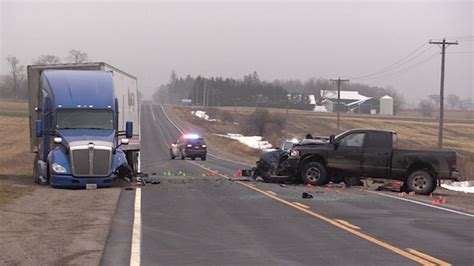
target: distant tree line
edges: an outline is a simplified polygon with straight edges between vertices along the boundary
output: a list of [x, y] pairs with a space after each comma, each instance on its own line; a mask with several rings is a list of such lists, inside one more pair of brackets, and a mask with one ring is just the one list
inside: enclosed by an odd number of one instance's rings
[[[189, 75], [185, 77], [178, 77], [174, 71], [173, 71], [167, 84], [161, 85], [153, 95], [155, 101], [161, 103], [180, 103], [182, 99], [190, 99], [194, 105], [219, 106], [252, 106], [306, 109], [311, 108], [308, 97], [300, 97], [295, 100], [289, 99], [288, 95], [293, 94], [314, 95], [318, 103], [320, 103], [321, 90], [335, 90], [334, 84], [327, 79], [319, 79], [311, 78], [305, 81], [297, 80], [276, 80], [272, 82], [262, 81], [256, 72], [246, 75], [241, 79], [217, 77], [206, 78], [199, 76], [194, 78]], [[364, 84], [348, 83], [341, 88], [342, 90], [357, 91], [363, 95], [370, 97], [379, 98], [385, 95], [389, 95], [394, 98], [394, 109], [397, 114], [404, 102], [403, 96], [390, 87], [386, 88], [369, 86]]]
[[[458, 96], [454, 94], [450, 94], [445, 97], [444, 106], [446, 110], [452, 110], [467, 111], [474, 110], [474, 104], [473, 99], [469, 97], [462, 99]], [[418, 109], [420, 113], [424, 116], [428, 117], [432, 116], [433, 112], [438, 111], [440, 106], [440, 96], [437, 94], [432, 94], [425, 99], [421, 100], [418, 105]]]
[[[14, 56], [8, 56], [6, 59], [8, 67], [8, 72], [0, 75], [0, 99], [26, 100], [28, 96], [28, 89], [26, 67], [20, 63], [20, 60]], [[80, 63], [89, 62], [88, 54], [79, 50], [71, 49], [68, 53], [68, 55], [63, 62], [57, 55], [42, 55], [31, 62], [35, 65], [70, 63]]]

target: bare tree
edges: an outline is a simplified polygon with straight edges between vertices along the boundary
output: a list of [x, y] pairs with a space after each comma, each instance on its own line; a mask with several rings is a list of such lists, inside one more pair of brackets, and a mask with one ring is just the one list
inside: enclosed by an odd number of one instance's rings
[[451, 110], [455, 110], [457, 108], [461, 105], [461, 101], [459, 97], [457, 95], [451, 94], [449, 95], [448, 95], [446, 99], [447, 99], [448, 106], [449, 106]]
[[471, 110], [473, 110], [474, 108], [474, 104], [471, 98], [469, 97], [464, 99], [463, 99], [460, 104], [460, 109], [464, 111]]
[[20, 65], [19, 63], [20, 63], [18, 58], [14, 56], [8, 56], [7, 58], [7, 62], [9, 66], [10, 70], [10, 72], [11, 86], [13, 91], [14, 99], [18, 99], [19, 94], [20, 86], [25, 77], [25, 67]]
[[75, 63], [75, 64], [87, 62], [89, 61], [87, 53], [83, 52], [79, 50], [72, 49], [68, 51], [69, 55], [66, 59], [67, 62]]
[[433, 103], [429, 100], [422, 100], [419, 104], [419, 110], [422, 115], [426, 117], [431, 117], [433, 111], [435, 111], [435, 107]]
[[434, 103], [437, 108], [439, 108], [440, 100], [440, 96], [437, 94], [433, 94], [428, 96], [429, 100], [430, 100]]
[[34, 62], [34, 64], [40, 64], [38, 65], [47, 64], [57, 64], [61, 63], [61, 59], [57, 56], [53, 55], [40, 55]]

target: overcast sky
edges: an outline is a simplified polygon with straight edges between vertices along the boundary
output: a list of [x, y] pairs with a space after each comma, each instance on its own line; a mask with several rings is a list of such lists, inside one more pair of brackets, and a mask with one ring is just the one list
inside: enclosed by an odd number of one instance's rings
[[[177, 3], [163, 2], [96, 2], [70, 3], [58, 2], [36, 3], [0, 0], [0, 39], [0, 56], [2, 60], [0, 72], [5, 73], [7, 65], [4, 59], [9, 55], [17, 56], [25, 66], [42, 54], [54, 54], [64, 59], [69, 49], [77, 49], [87, 52], [93, 61], [104, 61], [137, 76], [141, 90], [150, 95], [155, 88], [169, 79], [170, 72], [174, 69], [178, 75], [240, 77], [256, 70], [263, 80], [318, 77], [329, 78], [338, 76], [373, 85], [391, 85], [409, 99], [419, 99], [439, 92], [441, 49], [435, 45], [428, 45], [428, 40], [446, 37], [459, 41], [459, 45], [448, 47], [446, 59], [446, 94], [454, 93], [460, 96], [473, 98], [473, 49], [474, 45], [473, 18], [474, 9], [472, 1], [412, 2], [408, 1], [388, 2], [369, 2], [365, 1], [297, 3], [287, 2], [230, 2], [206, 3], [197, 1]], [[376, 72], [389, 66], [416, 50], [407, 63], [370, 77], [374, 80], [353, 78]]]

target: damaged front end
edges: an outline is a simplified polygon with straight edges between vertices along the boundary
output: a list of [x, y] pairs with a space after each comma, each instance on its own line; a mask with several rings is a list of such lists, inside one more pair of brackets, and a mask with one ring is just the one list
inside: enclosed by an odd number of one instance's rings
[[252, 170], [253, 175], [252, 176], [253, 179], [261, 178], [267, 182], [282, 182], [287, 181], [294, 180], [294, 171], [289, 164], [287, 160], [289, 155], [287, 151], [278, 150], [274, 151], [268, 152], [262, 154], [260, 160], [256, 162], [256, 167]]

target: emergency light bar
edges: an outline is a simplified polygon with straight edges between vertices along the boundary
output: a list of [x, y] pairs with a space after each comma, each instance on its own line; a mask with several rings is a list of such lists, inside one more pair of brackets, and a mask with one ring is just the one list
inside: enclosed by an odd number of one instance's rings
[[195, 134], [187, 134], [182, 136], [184, 137], [182, 138], [189, 139], [198, 139], [199, 137], [199, 135]]

